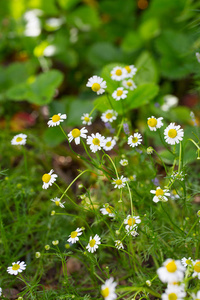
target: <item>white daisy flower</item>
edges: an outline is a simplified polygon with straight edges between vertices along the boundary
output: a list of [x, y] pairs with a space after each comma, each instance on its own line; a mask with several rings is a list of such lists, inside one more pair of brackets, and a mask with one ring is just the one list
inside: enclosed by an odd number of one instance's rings
[[119, 68], [118, 66], [114, 68], [111, 72], [111, 79], [116, 81], [120, 81], [123, 80], [126, 76], [126, 70], [124, 68], [120, 67]]
[[200, 260], [195, 260], [194, 262], [193, 260], [194, 274], [193, 272], [192, 277], [196, 277], [197, 276], [199, 280], [200, 278]]
[[195, 296], [194, 292], [192, 295], [193, 299], [194, 300], [199, 300], [200, 298], [200, 289]]
[[79, 130], [78, 128], [74, 128], [68, 135], [69, 140], [70, 144], [73, 139], [74, 139], [76, 145], [80, 144], [80, 137], [85, 138], [87, 138], [86, 132], [87, 134], [88, 130], [84, 127]]
[[50, 119], [47, 124], [48, 124], [48, 127], [51, 127], [60, 125], [60, 123], [64, 121], [67, 117], [66, 114], [62, 114], [60, 113], [56, 115], [51, 116], [53, 117], [51, 118]]
[[134, 135], [129, 136], [128, 139], [128, 145], [131, 147], [135, 147], [139, 145], [140, 143], [141, 145], [142, 139], [142, 135], [138, 133], [134, 133]]
[[184, 292], [182, 288], [177, 285], [171, 285], [166, 288], [168, 289], [166, 289], [164, 294], [162, 294], [162, 300], [180, 300], [184, 299], [185, 295], [186, 297], [186, 293], [185, 290]]
[[197, 53], [195, 54], [198, 62], [200, 63], [200, 53], [199, 52], [195, 52]]
[[101, 293], [105, 300], [113, 300], [117, 298], [117, 296], [115, 292], [115, 287], [116, 289], [117, 284], [112, 277], [111, 278], [106, 280], [105, 282], [101, 287]]
[[112, 93], [112, 97], [117, 101], [119, 101], [121, 99], [125, 99], [127, 96], [128, 92], [126, 89], [125, 91], [123, 87], [120, 87]]
[[118, 250], [123, 249], [124, 249], [123, 243], [119, 240], [116, 240], [115, 242], [115, 246]]
[[93, 123], [91, 121], [93, 117], [89, 117], [91, 116], [87, 113], [83, 114], [83, 116], [81, 118], [82, 122], [83, 120], [82, 124], [90, 125]]
[[74, 232], [73, 230], [69, 236], [70, 237], [67, 241], [73, 244], [77, 242], [78, 240], [79, 242], [79, 236], [82, 235], [82, 230], [81, 228], [77, 228]]
[[136, 84], [134, 83], [132, 79], [127, 79], [129, 80], [123, 80], [122, 84], [126, 89], [133, 90], [137, 88]]
[[153, 116], [152, 116], [148, 118], [147, 122], [148, 126], [151, 131], [156, 131], [157, 129], [162, 127], [163, 126], [162, 119], [163, 121], [163, 117], [157, 118], [156, 118]]
[[183, 280], [184, 276], [185, 267], [183, 266], [182, 265], [180, 260], [167, 259], [163, 264], [163, 266], [158, 269], [157, 272], [158, 275], [160, 280], [165, 283], [174, 282], [178, 282]]
[[51, 199], [49, 199], [57, 205], [55, 206], [58, 206], [62, 208], [64, 208], [64, 205], [62, 205], [66, 202], [61, 203], [59, 198], [55, 197], [57, 198]]
[[111, 183], [115, 185], [114, 188], [116, 188], [120, 189], [124, 187], [127, 180], [127, 177], [126, 179], [123, 175], [119, 178], [115, 179], [113, 177], [113, 182]]
[[12, 141], [11, 139], [11, 144], [14, 145], [25, 145], [26, 143], [27, 135], [25, 134], [21, 134], [23, 133], [19, 134], [13, 137]]
[[130, 182], [131, 181], [136, 181], [137, 176], [135, 174], [133, 175], [132, 175], [128, 178]]
[[124, 67], [125, 71], [125, 77], [127, 78], [131, 78], [136, 74], [137, 70], [134, 65], [128, 65]]
[[89, 146], [90, 144], [90, 147], [91, 151], [95, 153], [96, 152], [102, 148], [105, 144], [105, 137], [98, 133], [94, 134], [92, 132], [91, 136], [88, 136], [87, 141], [86, 141]]
[[105, 143], [103, 147], [103, 148], [105, 151], [109, 151], [113, 149], [113, 148], [116, 144], [116, 143], [115, 139], [112, 139], [112, 137], [109, 137], [105, 138], [105, 142], [104, 140]]
[[137, 226], [133, 228], [128, 228], [127, 226], [126, 231], [127, 235], [132, 235], [133, 237], [137, 237], [135, 236], [139, 235], [137, 231], [135, 230], [137, 230]]
[[121, 159], [119, 163], [123, 166], [127, 166], [128, 164], [128, 160], [126, 159]]
[[114, 217], [115, 216], [114, 212], [113, 214], [114, 208], [108, 204], [103, 205], [103, 208], [100, 209], [101, 213], [104, 215], [109, 215], [110, 217]]
[[186, 258], [185, 257], [181, 259], [181, 262], [184, 267], [190, 266], [193, 265], [193, 260], [190, 258], [192, 257]]
[[45, 189], [46, 189], [50, 186], [55, 182], [57, 177], [59, 176], [55, 174], [53, 174], [54, 170], [52, 169], [49, 173], [45, 173], [42, 177], [43, 184], [42, 188]]
[[170, 192], [169, 194], [167, 189], [164, 189], [164, 190], [159, 187], [157, 187], [156, 190], [152, 190], [149, 192], [156, 195], [153, 197], [153, 201], [156, 203], [160, 201], [165, 202], [169, 201], [168, 200], [167, 196], [168, 197], [170, 196]]
[[88, 251], [89, 252], [93, 253], [98, 249], [98, 245], [102, 244], [101, 243], [100, 240], [101, 238], [96, 234], [93, 239], [91, 235], [90, 238], [88, 245], [87, 244], [86, 248]]
[[182, 142], [184, 134], [183, 129], [179, 129], [181, 128], [180, 125], [177, 125], [176, 127], [175, 123], [170, 123], [170, 125], [164, 130], [165, 140], [168, 144], [175, 145], [176, 142], [178, 144], [181, 140]]
[[128, 215], [124, 221], [124, 223], [126, 226], [125, 225], [126, 230], [131, 230], [135, 228], [136, 227], [137, 229], [137, 224], [141, 223], [141, 220], [139, 216], [134, 216]]
[[2, 296], [2, 288], [0, 288], [0, 296]]
[[95, 76], [89, 78], [88, 81], [86, 85], [87, 87], [91, 87], [92, 90], [97, 93], [97, 95], [103, 94], [104, 93], [106, 88], [107, 88], [106, 81], [102, 80], [104, 79], [100, 77], [95, 75]]
[[13, 262], [12, 264], [13, 265], [7, 268], [7, 272], [12, 275], [17, 275], [17, 274], [22, 272], [22, 271], [26, 269], [26, 265], [24, 261], [20, 262], [19, 260], [17, 263]]
[[112, 110], [107, 110], [107, 111], [103, 113], [101, 117], [102, 121], [106, 123], [107, 122], [114, 122], [112, 121], [116, 120], [118, 113], [116, 111]]

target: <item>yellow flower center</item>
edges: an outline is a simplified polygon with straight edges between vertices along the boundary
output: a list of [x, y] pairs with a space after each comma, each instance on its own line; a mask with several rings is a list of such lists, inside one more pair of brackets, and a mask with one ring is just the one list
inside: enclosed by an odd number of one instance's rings
[[100, 90], [100, 88], [101, 88], [99, 83], [94, 83], [91, 88], [94, 92], [96, 92]]
[[196, 264], [194, 266], [194, 271], [198, 273], [200, 272], [200, 262], [196, 262]]
[[131, 87], [133, 85], [131, 81], [127, 81], [127, 86]]
[[52, 118], [52, 120], [54, 123], [59, 121], [60, 120], [60, 116], [58, 115], [54, 115]]
[[98, 138], [94, 138], [92, 142], [94, 145], [100, 146], [100, 140]]
[[107, 147], [110, 147], [112, 145], [111, 141], [108, 141], [106, 144]]
[[121, 69], [117, 69], [115, 73], [117, 76], [123, 75], [122, 74], [122, 70]]
[[17, 270], [21, 267], [20, 266], [19, 264], [15, 264], [12, 266], [12, 270], [16, 271]]
[[118, 185], [121, 185], [122, 184], [122, 180], [120, 179], [118, 179], [114, 182]]
[[60, 203], [61, 202], [57, 200], [56, 202], [55, 200], [55, 203], [58, 207]]
[[129, 73], [131, 72], [131, 68], [129, 66], [125, 66], [126, 71]]
[[117, 96], [121, 96], [123, 94], [123, 90], [117, 90]]
[[168, 136], [171, 138], [175, 138], [177, 135], [177, 131], [174, 129], [170, 129], [168, 132]]
[[49, 174], [44, 174], [42, 177], [42, 181], [46, 183], [48, 183], [50, 181], [51, 177]]
[[178, 297], [177, 296], [175, 293], [171, 293], [168, 295], [168, 299], [171, 300], [177, 300]]
[[155, 127], [157, 124], [157, 120], [154, 118], [150, 118], [149, 120], [148, 118], [147, 124], [151, 127]]
[[129, 226], [133, 226], [136, 222], [134, 218], [129, 218], [128, 220], [128, 224]]
[[17, 137], [16, 140], [16, 142], [21, 142], [23, 139], [21, 137]]
[[132, 139], [132, 143], [137, 143], [138, 139], [137, 137], [133, 137]]
[[111, 209], [109, 208], [112, 206], [110, 206], [106, 208], [106, 210], [108, 213], [112, 213]]
[[73, 238], [77, 237], [77, 233], [78, 234], [76, 231], [72, 231], [71, 234], [71, 238]]
[[80, 136], [80, 134], [81, 134], [79, 129], [76, 128], [71, 131], [73, 132], [71, 132], [73, 137], [76, 138]]
[[186, 259], [188, 260], [185, 261], [187, 265], [190, 265], [191, 264], [191, 260]]
[[159, 196], [163, 196], [164, 195], [164, 191], [162, 189], [158, 189], [157, 188], [156, 193], [157, 198]]
[[111, 113], [107, 113], [106, 116], [107, 119], [111, 119], [113, 116], [113, 114]]
[[96, 243], [95, 239], [92, 239], [89, 243], [90, 247], [94, 247], [94, 246]]
[[109, 288], [107, 287], [101, 291], [102, 296], [105, 298], [109, 296]]
[[171, 273], [174, 273], [177, 269], [177, 268], [176, 264], [174, 260], [173, 260], [167, 264], [166, 267], [167, 271]]
[[90, 118], [88, 117], [84, 117], [84, 120], [87, 122], [91, 121], [90, 120]]

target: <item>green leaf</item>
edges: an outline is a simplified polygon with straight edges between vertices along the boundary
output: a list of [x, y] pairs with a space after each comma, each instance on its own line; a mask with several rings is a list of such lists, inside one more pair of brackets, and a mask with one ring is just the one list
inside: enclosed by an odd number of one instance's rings
[[59, 127], [58, 126], [56, 127], [52, 127], [45, 130], [43, 137], [44, 141], [48, 146], [53, 147], [57, 146], [65, 140], [67, 139], [61, 131]]
[[144, 83], [153, 82], [157, 83], [159, 79], [158, 70], [157, 66], [155, 61], [149, 52], [145, 51], [139, 56], [135, 64], [138, 70], [136, 74], [135, 79], [136, 84], [140, 84]]
[[139, 29], [139, 32], [142, 39], [146, 41], [151, 39], [157, 36], [160, 32], [160, 28], [158, 20], [155, 18], [151, 18], [153, 19], [149, 19], [143, 23], [142, 24]]
[[137, 50], [143, 46], [143, 42], [138, 32], [134, 31], [129, 31], [125, 36], [121, 45], [122, 49], [126, 52], [136, 51]]
[[[81, 115], [82, 117], [83, 113], [90, 113], [93, 107], [93, 103], [92, 101], [88, 101], [82, 100], [77, 99], [77, 100], [72, 101], [70, 105], [69, 104], [68, 112], [67, 125], [70, 126], [78, 126], [82, 124]], [[94, 119], [94, 113], [92, 116], [93, 116]]]
[[68, 17], [68, 22], [72, 25], [77, 27], [81, 30], [84, 31], [88, 31], [92, 28], [96, 28], [99, 27], [100, 23], [100, 20], [97, 11], [93, 7], [84, 5], [77, 8], [77, 9], [70, 13], [70, 14]]

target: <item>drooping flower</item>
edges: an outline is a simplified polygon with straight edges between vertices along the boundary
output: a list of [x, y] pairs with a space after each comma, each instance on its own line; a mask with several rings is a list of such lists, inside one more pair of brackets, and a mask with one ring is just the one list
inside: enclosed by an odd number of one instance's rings
[[153, 116], [152, 116], [148, 118], [147, 122], [148, 126], [151, 131], [156, 131], [157, 129], [162, 127], [163, 126], [162, 119], [163, 121], [163, 117], [156, 118]]
[[134, 65], [128, 65], [124, 67], [125, 71], [125, 77], [127, 78], [131, 78], [136, 74], [137, 70]]
[[178, 144], [181, 140], [182, 142], [183, 138], [184, 134], [183, 129], [181, 129], [180, 125], [177, 125], [176, 127], [175, 123], [170, 123], [170, 124], [164, 131], [164, 137], [166, 142], [171, 145], [175, 145], [176, 143]]
[[79, 240], [79, 236], [82, 235], [82, 230], [81, 228], [77, 228], [74, 232], [73, 230], [69, 236], [69, 239], [67, 241], [73, 244], [77, 242]]
[[64, 121], [67, 117], [66, 114], [64, 114], [58, 113], [57, 115], [53, 115], [50, 119], [47, 124], [48, 124], [48, 127], [51, 127], [60, 125], [60, 123]]
[[87, 138], [86, 132], [87, 134], [88, 130], [84, 127], [79, 130], [78, 128], [74, 128], [68, 135], [69, 141], [70, 142], [74, 139], [76, 145], [80, 144], [80, 140], [81, 136], [83, 138]]
[[125, 99], [127, 96], [128, 92], [126, 89], [125, 91], [123, 87], [120, 87], [112, 93], [112, 97], [117, 101], [119, 101], [121, 99]]
[[88, 81], [86, 85], [87, 87], [91, 87], [92, 90], [97, 93], [97, 95], [103, 94], [104, 93], [106, 88], [107, 88], [106, 81], [102, 80], [104, 79], [100, 77], [95, 75], [95, 76], [89, 78]]
[[101, 117], [102, 121], [106, 123], [107, 122], [114, 122], [112, 121], [116, 120], [118, 113], [116, 111], [112, 110], [107, 110], [107, 111], [103, 113]]
[[64, 208], [64, 205], [62, 205], [66, 202], [61, 203], [60, 199], [56, 197], [57, 198], [51, 199], [49, 199], [57, 205], [55, 206], [58, 206], [62, 208]]
[[183, 280], [184, 276], [185, 267], [182, 265], [180, 260], [174, 260], [170, 258], [163, 263], [163, 266], [158, 269], [157, 272], [158, 275], [160, 280], [165, 283], [174, 282], [178, 282]]
[[142, 140], [142, 135], [138, 133], [134, 133], [134, 135], [129, 136], [128, 139], [128, 145], [131, 147], [135, 147], [141, 144]]
[[165, 202], [169, 201], [167, 200], [169, 199], [165, 196], [169, 196], [168, 197], [170, 196], [170, 192], [169, 194], [167, 189], [164, 189], [164, 190], [159, 187], [157, 187], [156, 190], [152, 190], [149, 192], [156, 195], [153, 197], [153, 201], [156, 203], [160, 201]]
[[127, 79], [129, 80], [123, 80], [122, 84], [126, 89], [133, 90], [137, 88], [136, 84], [134, 83], [132, 79]]
[[19, 134], [13, 137], [12, 141], [11, 139], [11, 144], [14, 145], [25, 145], [26, 143], [27, 135], [25, 134], [21, 134], [23, 133]]
[[13, 262], [12, 264], [13, 265], [7, 268], [7, 272], [12, 275], [17, 275], [17, 274], [22, 272], [22, 271], [26, 269], [26, 265], [24, 261], [20, 262], [19, 260], [17, 263]]
[[89, 146], [90, 144], [90, 147], [91, 151], [95, 153], [96, 152], [99, 150], [101, 150], [102, 146], [103, 148], [105, 144], [105, 137], [103, 136], [99, 133], [93, 134], [92, 132], [91, 136], [88, 136], [87, 141], [86, 141]]
[[43, 184], [42, 188], [45, 189], [46, 189], [50, 186], [55, 182], [57, 177], [59, 176], [55, 174], [53, 174], [54, 170], [52, 168], [51, 171], [49, 173], [45, 173], [42, 177]]
[[92, 118], [88, 113], [84, 113], [86, 114], [83, 114], [82, 118], [81, 116], [82, 124], [84, 124], [88, 125], [88, 126], [92, 124], [91, 119], [92, 121], [93, 116]]
[[116, 240], [115, 242], [115, 246], [118, 250], [123, 249], [124, 249], [123, 243], [119, 240]]
[[93, 253], [97, 250], [99, 246], [97, 246], [101, 244], [100, 240], [101, 238], [96, 234], [93, 239], [91, 235], [90, 238], [88, 245], [87, 244], [86, 248], [88, 251], [89, 252]]
[[120, 189], [124, 187], [127, 180], [127, 177], [126, 179], [123, 175], [119, 178], [115, 179], [113, 177], [113, 182], [111, 183], [115, 185], [114, 188], [116, 188]]
[[111, 72], [111, 79], [116, 81], [120, 81], [124, 79], [126, 76], [126, 72], [124, 68], [120, 67], [119, 68], [118, 66], [114, 68]]
[[104, 204], [103, 206], [104, 207], [100, 209], [100, 210], [103, 215], [107, 215], [111, 217], [113, 217], [116, 215], [112, 212], [114, 211], [113, 207], [108, 204]]
[[109, 151], [113, 149], [113, 148], [116, 144], [116, 143], [115, 139], [112, 139], [112, 137], [107, 137], [104, 141], [105, 143], [103, 147], [103, 148], [105, 151]]

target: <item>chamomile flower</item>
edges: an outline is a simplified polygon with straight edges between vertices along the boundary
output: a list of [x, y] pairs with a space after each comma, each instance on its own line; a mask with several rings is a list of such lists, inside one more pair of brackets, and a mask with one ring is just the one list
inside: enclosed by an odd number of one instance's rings
[[180, 300], [184, 299], [185, 295], [186, 297], [186, 292], [180, 287], [177, 285], [171, 285], [166, 288], [168, 289], [166, 289], [164, 294], [162, 294], [162, 300]]
[[194, 300], [199, 300], [200, 298], [200, 289], [195, 296], [194, 292], [192, 295], [193, 299]]
[[87, 138], [86, 132], [87, 134], [88, 130], [84, 127], [79, 130], [78, 128], [74, 128], [68, 135], [69, 140], [70, 144], [73, 139], [74, 139], [76, 145], [80, 144], [80, 137], [85, 138]]
[[114, 188], [116, 188], [120, 189], [124, 187], [127, 180], [127, 177], [126, 179], [123, 175], [119, 178], [115, 179], [113, 177], [113, 182], [111, 183], [115, 185]]
[[90, 238], [88, 245], [87, 244], [86, 248], [88, 251], [89, 252], [93, 253], [97, 250], [99, 246], [97, 246], [101, 244], [100, 240], [101, 238], [96, 234], [93, 239], [91, 235]]
[[52, 241], [52, 244], [55, 246], [59, 244], [59, 240], [56, 240]]
[[42, 188], [45, 189], [46, 189], [50, 186], [55, 182], [57, 177], [59, 176], [55, 174], [53, 174], [54, 170], [52, 169], [49, 173], [45, 173], [42, 177], [43, 184]]
[[106, 123], [107, 122], [114, 122], [112, 121], [116, 120], [118, 113], [116, 111], [112, 110], [107, 110], [107, 111], [103, 113], [101, 117], [102, 121]]
[[170, 192], [169, 194], [167, 189], [164, 189], [164, 190], [159, 187], [157, 187], [156, 190], [152, 190], [149, 192], [156, 195], [153, 197], [153, 201], [156, 203], [160, 201], [165, 202], [169, 201], [168, 200], [167, 196], [168, 197], [170, 196]]
[[20, 262], [19, 260], [17, 263], [13, 262], [12, 264], [13, 265], [7, 268], [7, 272], [12, 275], [17, 275], [17, 274], [22, 272], [22, 271], [26, 269], [26, 265], [24, 261]]
[[66, 114], [63, 114], [59, 113], [57, 114], [52, 116], [48, 122], [47, 125], [48, 123], [48, 127], [51, 127], [60, 125], [60, 123], [64, 121], [67, 117]]
[[128, 65], [124, 67], [125, 71], [125, 77], [127, 78], [131, 78], [136, 74], [137, 70], [134, 65]]
[[163, 264], [163, 266], [158, 269], [157, 272], [158, 275], [160, 280], [165, 283], [174, 282], [178, 282], [183, 280], [184, 276], [185, 267], [182, 265], [180, 260], [174, 260], [170, 258], [171, 259], [167, 259]]
[[60, 199], [56, 197], [56, 198], [50, 200], [56, 204], [56, 206], [58, 206], [62, 208], [64, 208], [64, 205], [62, 205], [66, 202], [61, 203]]
[[115, 292], [115, 287], [116, 289], [117, 284], [112, 277], [111, 278], [106, 280], [105, 282], [101, 287], [101, 293], [105, 300], [113, 300], [117, 298], [117, 296]]
[[112, 137], [107, 137], [104, 142], [105, 142], [103, 148], [105, 151], [109, 151], [113, 149], [113, 148], [116, 144], [116, 143], [115, 139], [112, 139]]
[[11, 139], [11, 144], [14, 145], [25, 145], [26, 143], [27, 135], [25, 134], [21, 134], [23, 133], [19, 134], [13, 137], [12, 141]]
[[185, 177], [185, 175], [186, 175], [188, 174], [183, 174], [182, 170], [181, 172], [173, 172], [173, 175], [172, 173], [171, 177], [174, 181], [175, 179], [178, 180], [183, 181]]
[[104, 93], [106, 88], [107, 88], [106, 81], [102, 80], [104, 79], [100, 77], [95, 75], [95, 76], [89, 78], [87, 83], [86, 85], [87, 87], [91, 87], [92, 91], [96, 92], [98, 96], [99, 95]]
[[102, 148], [105, 144], [105, 137], [98, 133], [94, 134], [92, 132], [91, 136], [88, 136], [87, 141], [86, 141], [89, 146], [90, 144], [90, 147], [91, 151], [95, 153], [96, 152]]
[[124, 223], [126, 226], [125, 225], [126, 230], [130, 230], [138, 226], [136, 225], [142, 222], [141, 221], [141, 220], [139, 216], [134, 216], [128, 215], [124, 221]]
[[196, 277], [197, 276], [199, 280], [200, 278], [200, 260], [196, 260], [193, 262], [194, 272], [192, 275], [192, 277]]
[[164, 131], [164, 136], [165, 140], [168, 144], [175, 145], [176, 142], [178, 144], [181, 140], [182, 142], [183, 138], [184, 134], [183, 129], [181, 129], [180, 125], [177, 125], [176, 127], [175, 123], [170, 123], [170, 124]]
[[124, 249], [123, 243], [119, 240], [116, 240], [115, 242], [115, 246], [118, 250], [123, 249]]
[[0, 296], [2, 296], [2, 288], [0, 288]]
[[162, 119], [163, 121], [163, 117], [156, 118], [153, 116], [152, 116], [148, 118], [147, 122], [148, 126], [151, 131], [156, 131], [157, 129], [162, 127], [163, 126]]
[[135, 230], [137, 230], [137, 226], [133, 228], [126, 228], [126, 231], [127, 235], [132, 235], [130, 236], [137, 237], [135, 236], [139, 235], [137, 231]]
[[121, 159], [119, 163], [123, 166], [127, 166], [128, 164], [128, 160], [126, 159]]
[[117, 101], [119, 101], [121, 99], [125, 99], [127, 96], [128, 92], [126, 89], [125, 91], [123, 87], [120, 87], [112, 93], [112, 97]]
[[124, 79], [126, 76], [126, 72], [124, 68], [120, 67], [119, 68], [118, 66], [114, 68], [111, 72], [111, 79], [116, 81], [120, 81]]
[[81, 228], [77, 228], [74, 232], [73, 230], [69, 236], [69, 239], [67, 240], [68, 242], [73, 244], [77, 242], [78, 240], [79, 242], [79, 236], [82, 235], [82, 230]]
[[129, 80], [123, 80], [122, 84], [126, 89], [133, 90], [137, 88], [137, 86], [135, 84], [132, 79], [127, 79]]
[[138, 133], [134, 133], [134, 135], [129, 136], [128, 139], [128, 145], [131, 147], [135, 147], [141, 144], [142, 140], [142, 135]]
[[190, 258], [192, 257], [186, 258], [185, 257], [181, 259], [181, 262], [184, 267], [190, 266], [193, 265], [193, 260]]
[[112, 212], [114, 211], [113, 207], [108, 204], [103, 205], [103, 208], [100, 209], [101, 213], [104, 215], [109, 215], [109, 217], [113, 217], [116, 215]]
[[88, 113], [84, 113], [86, 114], [83, 114], [82, 118], [81, 116], [82, 124], [90, 125], [93, 123], [91, 121], [93, 117], [91, 117]]

